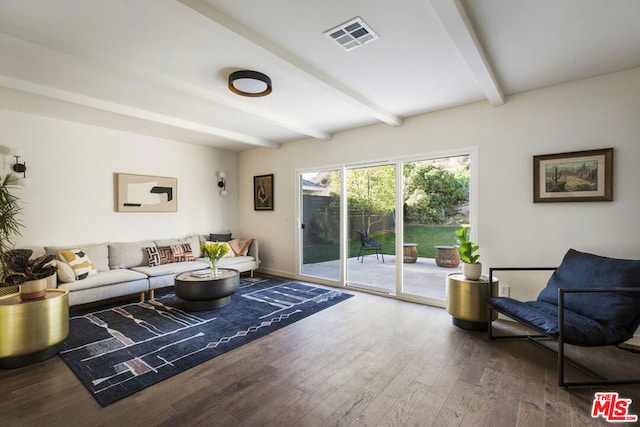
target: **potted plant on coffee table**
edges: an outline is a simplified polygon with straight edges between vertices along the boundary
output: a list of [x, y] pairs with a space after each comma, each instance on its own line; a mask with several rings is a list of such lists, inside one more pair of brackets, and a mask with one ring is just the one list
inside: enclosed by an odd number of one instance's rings
[[[32, 249], [13, 249], [4, 253], [3, 256], [8, 273], [5, 278], [5, 282], [10, 285], [19, 285], [20, 289], [20, 299], [27, 300], [41, 298], [46, 295], [48, 285], [51, 281], [51, 277], [56, 273], [56, 266], [51, 261], [55, 260], [55, 255], [44, 255], [31, 260]], [[53, 283], [55, 287], [55, 277]]]
[[478, 260], [480, 256], [476, 253], [479, 249], [479, 246], [469, 239], [470, 227], [468, 226], [463, 226], [463, 227], [455, 231], [456, 236], [460, 245], [459, 246], [460, 257], [463, 264], [462, 269], [464, 277], [469, 280], [478, 280], [482, 273], [482, 264]]

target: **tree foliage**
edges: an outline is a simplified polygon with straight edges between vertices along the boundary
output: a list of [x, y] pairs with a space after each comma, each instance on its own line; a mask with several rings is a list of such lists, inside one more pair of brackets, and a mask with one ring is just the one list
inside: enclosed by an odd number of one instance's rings
[[395, 165], [386, 165], [380, 166], [352, 169], [348, 171], [347, 188], [348, 200], [350, 211], [356, 213], [360, 216], [362, 228], [365, 232], [369, 233], [372, 225], [382, 222], [384, 215], [391, 213], [395, 208]]
[[406, 170], [405, 203], [406, 219], [413, 222], [442, 224], [447, 216], [455, 213], [455, 206], [468, 199], [469, 174], [465, 167], [451, 172], [442, 167], [429, 163], [423, 163]]

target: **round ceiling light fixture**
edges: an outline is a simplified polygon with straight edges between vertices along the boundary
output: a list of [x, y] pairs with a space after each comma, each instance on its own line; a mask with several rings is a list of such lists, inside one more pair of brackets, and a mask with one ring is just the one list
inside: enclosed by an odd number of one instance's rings
[[256, 71], [244, 70], [234, 72], [229, 75], [228, 84], [229, 90], [241, 96], [254, 97], [260, 97], [265, 96], [272, 92], [271, 79], [266, 75]]

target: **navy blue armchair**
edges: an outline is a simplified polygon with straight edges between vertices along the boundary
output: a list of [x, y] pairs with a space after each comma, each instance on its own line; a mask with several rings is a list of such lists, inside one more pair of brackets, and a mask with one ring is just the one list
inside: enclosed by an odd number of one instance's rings
[[522, 302], [508, 297], [491, 297], [488, 301], [490, 316], [496, 311], [535, 331], [538, 335], [497, 336], [493, 333], [491, 320], [489, 320], [489, 339], [529, 338], [535, 342], [539, 339], [552, 339], [558, 342], [558, 384], [564, 387], [640, 383], [640, 379], [609, 380], [591, 371], [597, 381], [567, 381], [564, 376], [565, 356], [564, 344], [590, 347], [618, 345], [631, 338], [640, 324], [640, 261], [609, 258], [569, 249], [560, 266], [556, 268], [490, 268], [490, 281], [495, 271], [516, 270], [555, 270], [548, 282], [535, 301]]

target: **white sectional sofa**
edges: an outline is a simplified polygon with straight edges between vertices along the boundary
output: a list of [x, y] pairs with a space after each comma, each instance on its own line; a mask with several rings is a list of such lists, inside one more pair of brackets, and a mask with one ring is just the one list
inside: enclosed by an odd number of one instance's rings
[[[149, 291], [149, 297], [153, 298], [155, 289], [173, 286], [175, 275], [185, 272], [199, 272], [210, 271], [209, 261], [200, 257], [200, 243], [209, 239], [204, 235], [193, 235], [184, 238], [140, 241], [136, 242], [116, 242], [44, 247], [45, 254], [57, 254], [61, 251], [78, 248], [84, 252], [98, 272], [81, 280], [61, 281], [62, 274], [58, 273], [58, 287], [69, 290], [69, 304], [73, 306], [131, 294], [140, 294], [141, 301]], [[169, 246], [179, 244], [190, 244], [195, 261], [186, 261], [150, 266], [146, 248]], [[260, 264], [258, 242], [254, 240], [245, 255], [225, 257], [218, 262], [218, 268], [230, 268], [241, 272], [251, 272], [251, 277]]]

